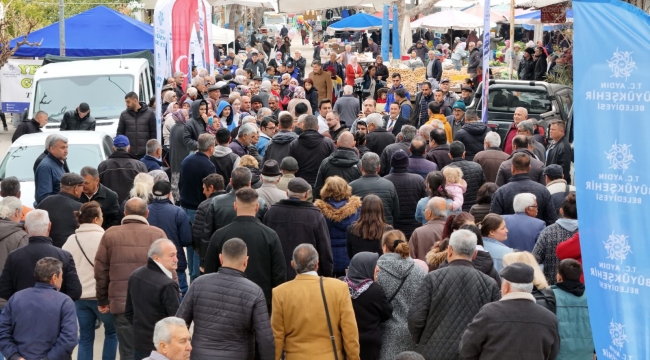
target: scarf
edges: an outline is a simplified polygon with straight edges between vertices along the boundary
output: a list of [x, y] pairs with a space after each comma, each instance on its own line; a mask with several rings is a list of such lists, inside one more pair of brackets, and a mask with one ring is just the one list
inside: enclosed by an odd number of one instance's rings
[[356, 299], [368, 289], [373, 282], [374, 272], [378, 258], [378, 254], [369, 252], [360, 252], [353, 257], [350, 262], [347, 275], [344, 279], [348, 285], [351, 298]]

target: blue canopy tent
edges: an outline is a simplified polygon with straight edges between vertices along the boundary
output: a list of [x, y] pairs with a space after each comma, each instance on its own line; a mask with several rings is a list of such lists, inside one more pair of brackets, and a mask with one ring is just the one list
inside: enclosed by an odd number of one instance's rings
[[[154, 39], [153, 27], [104, 6], [98, 6], [92, 9], [69, 18], [65, 20], [65, 46], [66, 56], [86, 57], [108, 55], [118, 55], [145, 50], [153, 51]], [[18, 57], [44, 57], [48, 55], [60, 55], [59, 38], [59, 22], [32, 32], [27, 39], [32, 42], [43, 41], [40, 47], [21, 46], [14, 55]], [[22, 36], [11, 41], [11, 47], [15, 46], [16, 41], [22, 40]]]
[[371, 15], [363, 13], [358, 13], [348, 17], [328, 26], [328, 30], [337, 31], [342, 31], [346, 30], [348, 31], [367, 30], [382, 29], [382, 19], [378, 17]]

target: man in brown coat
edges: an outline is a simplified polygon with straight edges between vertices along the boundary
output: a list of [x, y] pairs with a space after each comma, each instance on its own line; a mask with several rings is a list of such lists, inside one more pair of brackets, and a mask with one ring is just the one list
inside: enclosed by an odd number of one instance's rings
[[[342, 359], [355, 360], [360, 360], [360, 349], [357, 325], [347, 284], [336, 279], [327, 277], [318, 277], [319, 254], [311, 244], [302, 244], [294, 249], [291, 265], [297, 272], [297, 278], [273, 288], [271, 324], [275, 340], [276, 359], [280, 359], [284, 348], [286, 358], [294, 360], [335, 359], [334, 352], [327, 320], [323, 318], [323, 296], [325, 297], [338, 359]], [[315, 306], [316, 311], [300, 311], [311, 305]]]
[[506, 161], [502, 162], [498, 170], [495, 182], [497, 186], [501, 187], [503, 185], [509, 182], [513, 175], [511, 169], [513, 156], [516, 153], [522, 152], [528, 155], [530, 159], [530, 168], [528, 174], [532, 180], [546, 186], [546, 181], [543, 172], [545, 168], [545, 164], [535, 158], [533, 152], [528, 149], [529, 142], [526, 136], [522, 135], [516, 135], [512, 142], [512, 147], [513, 151]]
[[129, 278], [135, 270], [147, 264], [148, 258], [148, 251], [152, 243], [161, 238], [167, 238], [164, 231], [148, 224], [147, 217], [149, 212], [146, 202], [139, 198], [132, 198], [125, 203], [125, 216], [122, 220], [121, 225], [109, 228], [102, 237], [95, 259], [96, 296], [98, 301], [98, 308], [101, 313], [109, 312], [114, 315], [114, 320], [119, 342], [120, 359], [133, 359], [133, 330], [132, 326], [125, 316], [125, 308]]
[[410, 253], [411, 257], [425, 261], [426, 255], [436, 242], [441, 240], [447, 214], [447, 205], [445, 199], [438, 197], [432, 197], [427, 203], [425, 214], [426, 224], [416, 229], [411, 236], [409, 241]]
[[315, 59], [312, 63], [312, 72], [308, 76], [313, 82], [316, 89], [318, 93], [318, 103], [323, 100], [326, 99], [332, 100], [333, 84], [331, 78], [331, 73], [328, 71], [323, 71], [321, 61]]
[[499, 134], [496, 132], [490, 132], [485, 136], [484, 143], [484, 150], [479, 152], [474, 156], [473, 161], [479, 164], [482, 168], [487, 182], [495, 182], [497, 177], [498, 170], [502, 163], [508, 159], [509, 155], [501, 150], [500, 145], [501, 140]]

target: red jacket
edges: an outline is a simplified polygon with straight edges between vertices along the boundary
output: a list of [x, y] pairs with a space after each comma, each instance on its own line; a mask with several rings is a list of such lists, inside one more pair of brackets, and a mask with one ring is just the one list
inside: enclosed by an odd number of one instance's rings
[[[559, 244], [556, 249], [556, 254], [560, 260], [569, 259], [575, 259], [582, 264], [580, 243], [579, 232], [576, 232], [572, 237], [565, 241]], [[580, 280], [584, 284], [584, 272]]]
[[[345, 81], [346, 85], [354, 86], [355, 76], [355, 71], [354, 67], [350, 64], [348, 64], [346, 68], [346, 77]], [[358, 74], [363, 75], [363, 71], [360, 65], [357, 64], [356, 70], [356, 74]]]

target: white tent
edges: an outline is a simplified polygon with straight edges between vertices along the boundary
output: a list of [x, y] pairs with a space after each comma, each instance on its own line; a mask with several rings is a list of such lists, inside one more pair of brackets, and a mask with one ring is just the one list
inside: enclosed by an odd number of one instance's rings
[[[470, 30], [483, 27], [484, 23], [483, 18], [456, 10], [447, 10], [432, 14], [417, 20], [411, 23], [411, 28], [416, 28], [421, 27], [441, 31], [445, 31], [450, 28], [458, 30]], [[491, 22], [489, 26], [495, 27], [496, 23]]]
[[212, 43], [217, 45], [228, 44], [235, 40], [234, 30], [227, 29], [219, 27], [215, 25], [212, 25]]

